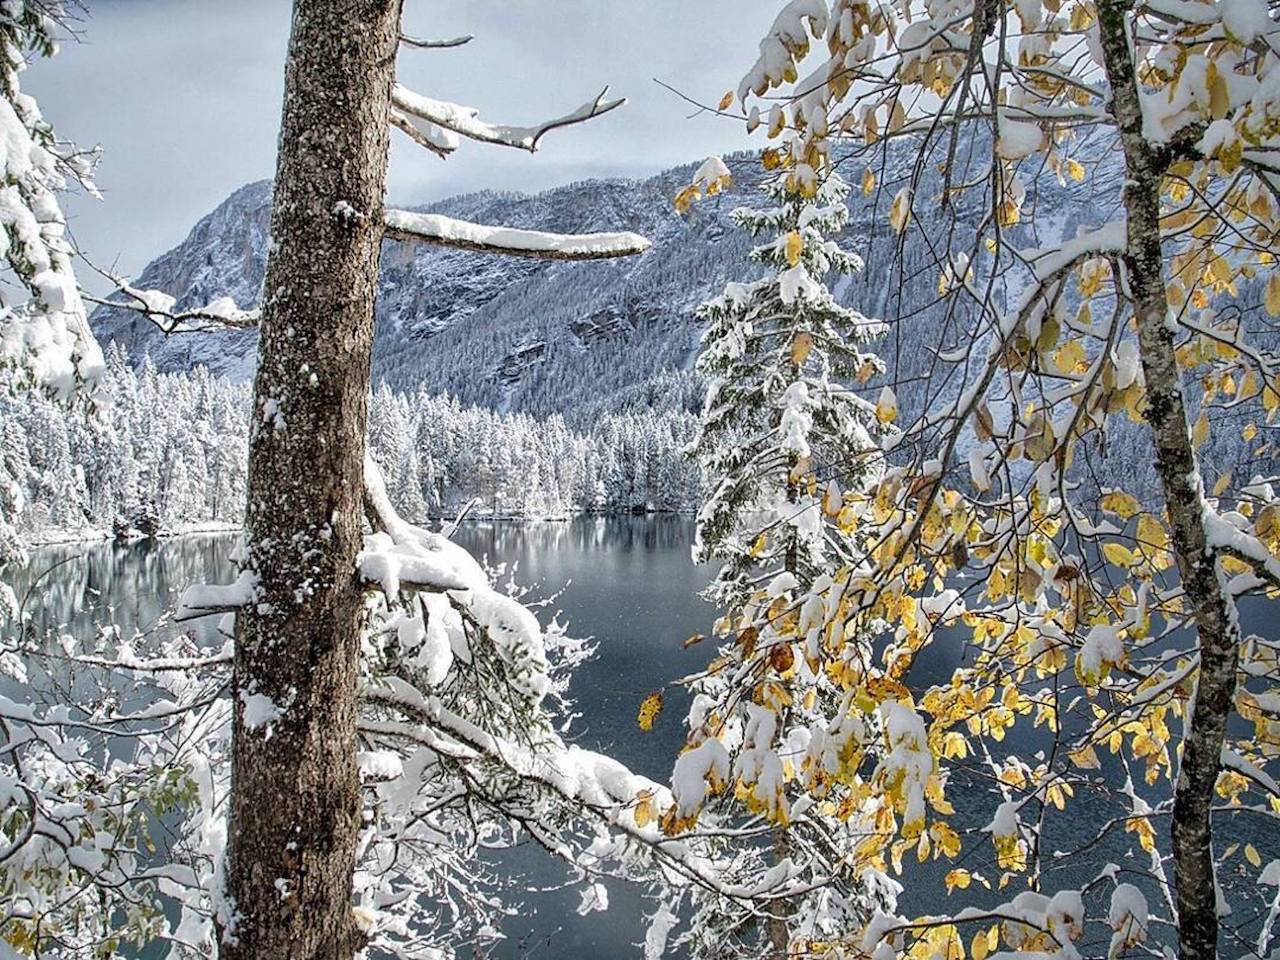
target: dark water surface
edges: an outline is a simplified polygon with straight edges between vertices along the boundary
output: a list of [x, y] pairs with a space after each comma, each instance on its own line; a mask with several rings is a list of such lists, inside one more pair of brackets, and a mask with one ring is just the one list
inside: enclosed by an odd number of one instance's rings
[[[687, 699], [667, 683], [702, 667], [714, 652], [710, 642], [685, 650], [682, 642], [693, 632], [708, 633], [714, 610], [696, 596], [712, 574], [690, 560], [692, 522], [676, 517], [590, 518], [547, 524], [471, 523], [455, 539], [484, 561], [513, 567], [516, 581], [531, 588], [526, 601], [552, 600], [538, 612], [543, 621], [556, 612], [574, 636], [592, 636], [598, 643], [598, 656], [576, 672], [571, 690], [581, 714], [573, 738], [584, 747], [608, 752], [646, 776], [665, 782], [680, 744]], [[227, 557], [237, 538], [226, 534], [191, 536], [159, 543], [57, 546], [33, 551], [28, 569], [8, 572], [20, 601], [26, 592], [32, 627], [86, 637], [111, 623], [127, 637], [138, 631], [175, 629], [162, 620], [187, 584], [226, 581], [233, 575]], [[538, 848], [528, 847], [501, 857], [502, 870], [523, 876], [531, 886], [554, 889], [525, 896], [522, 908], [503, 925], [508, 938], [491, 952], [499, 958], [538, 957], [601, 960], [640, 955], [644, 915], [654, 908], [624, 883], [609, 883], [610, 910], [579, 917], [577, 890], [559, 889], [566, 871]], [[1042, 840], [1046, 849], [1071, 849], [1118, 811], [1083, 789], [1066, 816], [1054, 817]], [[1051, 889], [1088, 883], [1108, 861], [1142, 869], [1128, 850], [1132, 837], [1121, 834], [1082, 857], [1058, 859], [1046, 884]], [[960, 825], [981, 826], [995, 806], [989, 783], [956, 775], [949, 790]], [[974, 885], [965, 895], [930, 903], [935, 883], [904, 893], [902, 907], [909, 913], [950, 911], [994, 897]], [[961, 644], [943, 642], [928, 651], [912, 680], [922, 684], [946, 678], [958, 663]], [[1274, 606], [1255, 600], [1241, 605], [1243, 630], [1276, 637]], [[651, 733], [641, 733], [634, 722], [640, 700], [656, 689], [665, 688], [668, 703]], [[1267, 859], [1280, 854], [1280, 842], [1273, 837], [1237, 837], [1233, 828], [1218, 843], [1251, 839]], [[1004, 742], [1005, 753], [1031, 754], [1044, 745], [1029, 731]], [[922, 868], [935, 881], [954, 864], [940, 861]], [[213, 617], [190, 625], [213, 643]], [[974, 847], [988, 860], [989, 843], [967, 839], [965, 860]], [[907, 875], [923, 870], [913, 863]], [[1253, 880], [1238, 877], [1250, 889]]]

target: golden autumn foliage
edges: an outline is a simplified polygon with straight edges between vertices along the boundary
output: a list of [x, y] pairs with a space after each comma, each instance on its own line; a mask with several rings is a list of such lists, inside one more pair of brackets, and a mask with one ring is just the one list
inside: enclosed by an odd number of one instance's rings
[[[1121, 206], [1114, 171], [1089, 134], [1112, 139], [1118, 129], [1099, 43], [1103, 5], [1087, 0], [996, 5], [994, 22], [967, 8], [943, 29], [926, 3], [886, 6], [831, 0], [826, 19], [797, 18], [776, 48], [767, 43], [736, 95], [746, 117], [767, 96], [765, 169], [791, 171], [795, 190], [808, 190], [831, 169], [834, 140], [850, 158], [893, 244], [912, 242], [936, 258], [937, 296], [972, 325], [939, 344], [931, 376], [955, 383], [919, 410], [887, 384], [875, 399], [875, 417], [904, 431], [872, 490], [845, 494], [830, 516], [862, 545], [858, 559], [831, 565], [812, 592], [762, 604], [747, 617], [753, 629], [785, 640], [795, 658], [770, 657], [771, 643], [740, 645], [738, 657], [712, 666], [746, 678], [741, 695], [776, 716], [775, 741], [785, 741], [794, 671], [805, 670], [832, 683], [844, 698], [785, 770], [787, 787], [810, 795], [824, 814], [861, 832], [855, 865], [909, 876], [912, 862], [957, 860], [943, 875], [947, 894], [982, 886], [1048, 893], [1053, 859], [1038, 841], [1046, 821], [1075, 817], [1085, 795], [1105, 795], [1115, 823], [1097, 828], [1123, 837], [1139, 864], [1169, 858], [1168, 813], [1199, 674], [1195, 611], [1180, 584], [1181, 529], [1157, 490], [1116, 486], [1141, 472], [1107, 458], [1116, 433], [1147, 433], [1165, 401], [1151, 385], [1153, 358], [1137, 327], [1126, 224], [1099, 220]], [[1273, 187], [1280, 140], [1280, 98], [1262, 88], [1280, 75], [1280, 30], [1272, 13], [1233, 19], [1221, 4], [1191, 3], [1178, 11], [1126, 10], [1150, 131], [1177, 144], [1156, 186], [1173, 371], [1190, 403], [1186, 437], [1202, 460], [1199, 487], [1215, 565], [1231, 589], [1272, 602], [1280, 597], [1280, 510], [1268, 466], [1280, 411], [1280, 357], [1250, 341], [1262, 316], [1280, 317], [1280, 200]], [[1280, 816], [1280, 793], [1272, 788], [1280, 759], [1280, 664], [1272, 636], [1243, 642], [1235, 711], [1252, 729], [1225, 741], [1218, 792], [1233, 808]], [[903, 921], [890, 946], [896, 956], [982, 958], [1001, 949], [1051, 952], [1082, 935], [1084, 917], [1071, 914], [1055, 932], [1051, 923]], [[949, 796], [960, 773], [976, 771], [1002, 800], [989, 829], [959, 824]], [[1037, 215], [1043, 172], [1079, 203], [1080, 234], [1052, 245]], [[942, 236], [917, 237], [927, 204], [953, 209], [978, 209], [973, 245], [956, 250]], [[912, 179], [878, 180], [890, 144], [910, 136], [922, 145]], [[1129, 899], [1112, 909], [1113, 956], [1147, 943]], [[975, 125], [992, 135], [967, 167], [951, 130]], [[779, 823], [786, 818], [744, 779], [734, 787], [755, 810]], [[1226, 436], [1242, 438], [1256, 464], [1220, 462]], [[1250, 882], [1268, 865], [1258, 846], [1244, 846]], [[950, 654], [956, 664], [947, 678], [919, 680]], [[850, 931], [840, 948], [862, 958], [861, 931]], [[1006, 280], [1019, 292], [1003, 302], [985, 292]], [[1026, 736], [1050, 747], [1022, 757], [1017, 746]], [[998, 89], [974, 64], [1001, 65]]]

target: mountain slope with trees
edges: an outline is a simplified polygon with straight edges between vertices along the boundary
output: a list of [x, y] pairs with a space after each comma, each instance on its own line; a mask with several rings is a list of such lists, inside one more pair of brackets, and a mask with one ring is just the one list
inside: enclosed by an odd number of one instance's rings
[[[448, 395], [463, 405], [538, 416], [563, 415], [569, 427], [589, 433], [604, 414], [631, 412], [698, 412], [705, 389], [693, 368], [701, 328], [694, 311], [732, 279], [743, 279], [750, 243], [732, 225], [729, 214], [759, 187], [763, 173], [754, 153], [726, 157], [735, 181], [729, 189], [679, 215], [671, 203], [695, 170], [693, 164], [674, 168], [645, 180], [587, 180], [533, 195], [491, 191], [456, 196], [421, 209], [475, 222], [503, 218], [518, 228], [579, 232], [630, 229], [654, 239], [652, 248], [640, 256], [605, 262], [574, 263], [508, 258], [386, 240], [377, 305], [373, 377], [398, 391]], [[838, 154], [837, 167], [848, 181], [864, 186], [849, 197], [850, 221], [841, 234], [865, 254], [866, 270], [832, 284], [839, 303], [895, 322], [882, 348], [887, 374], [906, 417], [959, 389], [940, 373], [939, 354], [960, 346], [955, 304], [939, 300], [936, 242], [963, 243], [983, 211], [964, 196], [946, 211], [931, 200], [916, 205], [920, 241], [902, 246], [887, 222], [887, 195], [916, 177], [913, 141], [895, 140], [871, 169], [864, 158]], [[145, 267], [135, 285], [173, 293], [179, 308], [192, 308], [224, 294], [246, 309], [258, 303], [269, 236], [271, 183], [262, 181], [244, 186], [196, 224], [186, 240]], [[203, 367], [236, 381], [253, 376], [257, 330], [216, 330], [165, 337], [135, 310], [103, 305], [90, 318], [101, 343], [117, 342], [137, 366], [148, 355], [160, 373]], [[1014, 228], [1030, 248], [1076, 236], [1085, 211], [1118, 212], [1119, 196], [1114, 160], [1106, 144], [1085, 143], [1076, 152], [1095, 171], [1084, 183], [1044, 170], [1037, 178], [1037, 217]], [[1147, 487], [1155, 482], [1143, 432], [1120, 425], [1106, 452]], [[1222, 465], [1245, 458], [1246, 445], [1225, 434], [1213, 437], [1203, 456]], [[931, 165], [919, 174], [918, 196], [936, 198], [943, 176]], [[1010, 303], [1021, 293], [1022, 281], [1010, 275], [993, 294]], [[1261, 284], [1242, 283], [1241, 302], [1261, 302]], [[1249, 332], [1264, 345], [1275, 335], [1265, 326]]]

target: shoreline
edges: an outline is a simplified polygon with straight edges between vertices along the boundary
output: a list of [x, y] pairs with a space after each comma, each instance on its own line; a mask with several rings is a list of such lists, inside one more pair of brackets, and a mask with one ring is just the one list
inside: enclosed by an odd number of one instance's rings
[[28, 549], [65, 545], [112, 542], [133, 543], [148, 539], [167, 540], [180, 537], [211, 534], [239, 533], [242, 524], [219, 521], [201, 521], [161, 530], [150, 536], [136, 532], [124, 537], [119, 537], [110, 529], [100, 528], [59, 529], [20, 534], [23, 543]]
[[[96, 544], [112, 542], [131, 544], [150, 539], [164, 541], [188, 536], [234, 534], [241, 533], [242, 524], [223, 521], [199, 521], [173, 528], [163, 529], [150, 536], [137, 532], [125, 537], [117, 537], [112, 530], [104, 528], [60, 529], [20, 534], [23, 544], [29, 549], [84, 544]], [[558, 517], [536, 518], [501, 515], [468, 517], [461, 521], [461, 526], [491, 523], [525, 525], [569, 523], [581, 519], [616, 519], [669, 518], [694, 519], [694, 511], [656, 511], [636, 513], [625, 511], [587, 512]], [[426, 523], [452, 525], [456, 520], [446, 517], [429, 517]]]

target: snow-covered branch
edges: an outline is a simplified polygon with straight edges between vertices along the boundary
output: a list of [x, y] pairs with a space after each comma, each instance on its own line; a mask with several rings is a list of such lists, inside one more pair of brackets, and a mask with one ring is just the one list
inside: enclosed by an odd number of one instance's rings
[[202, 332], [219, 329], [248, 329], [257, 326], [260, 314], [259, 308], [243, 310], [229, 297], [219, 297], [199, 307], [187, 310], [175, 310], [176, 298], [160, 290], [134, 288], [125, 279], [104, 274], [116, 283], [118, 293], [124, 298], [106, 299], [86, 294], [84, 299], [103, 306], [134, 310], [151, 322], [166, 335]]
[[447, 159], [451, 152], [458, 147], [459, 140], [456, 134], [433, 123], [409, 116], [393, 109], [390, 114], [390, 123], [421, 146], [436, 154], [443, 159]]
[[418, 38], [407, 35], [401, 33], [400, 42], [404, 45], [418, 49], [436, 49], [455, 48], [464, 45], [474, 39], [474, 35], [470, 34], [443, 40], [437, 40]]
[[428, 243], [472, 251], [542, 259], [563, 260], [588, 260], [617, 258], [645, 252], [651, 244], [646, 238], [631, 232], [581, 234], [575, 235], [481, 225], [438, 215], [391, 209], [386, 212], [386, 236], [391, 239]]
[[[551, 130], [584, 122], [609, 112], [626, 103], [625, 98], [606, 100], [607, 86], [595, 99], [564, 115], [532, 126], [521, 126], [493, 124], [480, 119], [478, 109], [425, 97], [397, 83], [392, 94], [393, 106], [401, 115], [419, 120], [472, 140], [516, 148], [535, 153], [542, 137]], [[444, 148], [450, 150], [456, 148], [456, 140], [452, 146]], [[403, 125], [397, 121], [397, 126], [404, 130]]]

